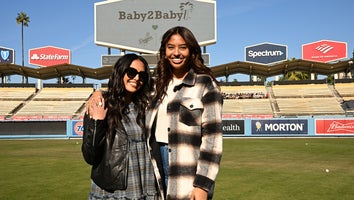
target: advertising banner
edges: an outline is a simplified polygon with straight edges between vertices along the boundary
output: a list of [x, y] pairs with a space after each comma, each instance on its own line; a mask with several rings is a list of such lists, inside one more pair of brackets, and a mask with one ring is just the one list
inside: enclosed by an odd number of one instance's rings
[[15, 57], [14, 49], [7, 48], [5, 47], [1, 47], [0, 45], [0, 63], [7, 63], [14, 64], [14, 59], [15, 61], [14, 57]]
[[271, 120], [273, 119], [269, 119], [265, 120], [251, 120], [251, 134], [254, 135], [303, 135], [307, 135], [308, 133], [308, 120], [304, 119], [277, 119]]
[[83, 121], [72, 121], [72, 125], [73, 131], [72, 129], [73, 136], [83, 136]]
[[254, 45], [246, 47], [245, 48], [245, 61], [263, 64], [269, 64], [286, 60], [287, 58], [287, 47], [286, 45], [282, 45], [269, 43], [263, 43], [261, 44]]
[[334, 41], [326, 40], [322, 40], [315, 42], [302, 45], [302, 59], [312, 61], [321, 62], [325, 63], [339, 60], [347, 58], [347, 43], [343, 42]]
[[228, 134], [244, 135], [245, 131], [244, 122], [244, 120], [223, 120], [222, 123], [223, 124], [222, 129], [223, 134], [226, 135]]
[[29, 50], [29, 64], [44, 67], [62, 64], [69, 64], [71, 63], [70, 54], [70, 50], [51, 46], [45, 46], [47, 47], [42, 47]]
[[201, 46], [216, 43], [216, 1], [210, 0], [151, 0], [147, 1], [127, 0], [113, 0], [109, 1], [96, 2], [94, 8], [95, 20], [95, 44], [105, 46], [137, 52], [148, 53], [157, 53], [160, 46], [162, 36], [166, 31], [174, 26], [184, 26], [190, 29], [193, 33]]
[[349, 119], [347, 120], [343, 119], [339, 120], [333, 119], [322, 119], [320, 120], [316, 120], [315, 123], [316, 128], [315, 133], [317, 135], [354, 135], [354, 119]]

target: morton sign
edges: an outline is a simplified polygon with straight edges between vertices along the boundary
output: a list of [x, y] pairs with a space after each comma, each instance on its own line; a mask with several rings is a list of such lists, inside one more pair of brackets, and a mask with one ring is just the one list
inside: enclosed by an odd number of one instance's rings
[[151, 0], [147, 1], [127, 0], [112, 0], [95, 3], [95, 44], [103, 46], [143, 53], [157, 53], [160, 46], [162, 35], [170, 28], [177, 25], [189, 28], [193, 33], [201, 46], [216, 43], [216, 1], [208, 0]]

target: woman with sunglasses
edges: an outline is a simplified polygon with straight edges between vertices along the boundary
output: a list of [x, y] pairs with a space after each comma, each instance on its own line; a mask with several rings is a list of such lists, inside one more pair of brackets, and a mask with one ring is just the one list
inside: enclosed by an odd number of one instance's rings
[[[148, 65], [145, 59], [135, 54], [126, 54], [116, 62], [108, 83], [108, 90], [96, 98], [90, 98], [87, 104], [87, 111], [84, 117], [84, 129], [82, 149], [83, 157], [88, 164], [92, 165], [91, 176], [92, 181], [89, 199], [144, 199], [142, 200], [158, 199], [153, 169], [146, 144], [145, 129], [144, 123], [146, 110], [149, 106], [148, 101], [148, 97], [150, 90], [150, 77], [148, 71]], [[127, 160], [128, 166], [122, 164]], [[124, 156], [128, 154], [128, 159]]]

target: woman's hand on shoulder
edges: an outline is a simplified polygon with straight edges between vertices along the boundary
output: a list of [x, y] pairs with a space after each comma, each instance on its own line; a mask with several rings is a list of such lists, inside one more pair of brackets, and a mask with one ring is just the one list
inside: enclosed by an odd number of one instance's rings
[[98, 120], [102, 120], [106, 117], [107, 109], [106, 107], [105, 109], [105, 102], [102, 93], [102, 91], [95, 91], [91, 96], [86, 105], [86, 114], [90, 116], [90, 118], [92, 118]]

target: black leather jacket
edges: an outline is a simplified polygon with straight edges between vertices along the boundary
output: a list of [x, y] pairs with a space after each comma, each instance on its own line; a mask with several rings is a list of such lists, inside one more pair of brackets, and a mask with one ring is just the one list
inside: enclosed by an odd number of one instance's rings
[[126, 189], [127, 185], [127, 176], [129, 152], [129, 141], [128, 136], [124, 130], [116, 130], [112, 146], [109, 145], [109, 141], [106, 136], [107, 128], [107, 124], [106, 120], [97, 120], [91, 119], [88, 115], [84, 115], [84, 125], [82, 149], [83, 157], [88, 164], [92, 165], [91, 176], [92, 180], [101, 188], [109, 192], [119, 189], [119, 190]]
[[89, 118], [89, 116], [85, 114], [83, 122], [84, 127], [83, 136], [82, 150], [83, 156], [86, 162], [91, 165], [96, 166], [99, 164], [102, 158], [104, 148], [104, 144], [106, 137], [107, 125], [106, 120], [96, 120]]

